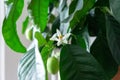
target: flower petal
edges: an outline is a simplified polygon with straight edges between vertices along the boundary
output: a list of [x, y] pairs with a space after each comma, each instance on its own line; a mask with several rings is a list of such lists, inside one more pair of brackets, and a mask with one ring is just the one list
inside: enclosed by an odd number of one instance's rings
[[68, 44], [68, 42], [65, 38], [62, 42], [66, 44]]
[[56, 33], [49, 39], [53, 41], [58, 41], [57, 34]]
[[58, 37], [62, 35], [60, 31], [58, 29], [56, 30], [57, 34]]
[[71, 33], [68, 33], [63, 36], [63, 40], [68, 39]]
[[60, 46], [62, 43], [63, 42], [59, 40], [57, 43], [57, 46]]

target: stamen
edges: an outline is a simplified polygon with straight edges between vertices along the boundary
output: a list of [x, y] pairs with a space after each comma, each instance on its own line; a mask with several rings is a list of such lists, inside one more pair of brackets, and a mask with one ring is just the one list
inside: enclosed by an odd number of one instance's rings
[[61, 34], [60, 36], [57, 37], [61, 40], [63, 37]]

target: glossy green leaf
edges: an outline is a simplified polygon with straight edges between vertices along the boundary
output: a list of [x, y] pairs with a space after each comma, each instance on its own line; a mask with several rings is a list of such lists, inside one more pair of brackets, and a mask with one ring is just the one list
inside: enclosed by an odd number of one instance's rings
[[91, 54], [89, 54], [86, 50], [81, 48], [81, 47], [74, 45], [67, 45], [63, 47], [60, 55], [60, 72], [61, 80], [109, 80], [106, 76], [106, 75], [100, 65]]
[[110, 49], [114, 58], [119, 65], [120, 65], [120, 23], [115, 20], [112, 16], [108, 15], [107, 16], [106, 21], [106, 25], [107, 29], [106, 27], [107, 31], [107, 38]]
[[120, 0], [109, 0], [111, 9], [113, 14], [113, 15], [120, 24]]
[[48, 14], [48, 12], [49, 0], [43, 1], [45, 0], [31, 0], [31, 4], [30, 2], [28, 9], [32, 10], [31, 11], [31, 14], [34, 20], [34, 23], [38, 26], [40, 27], [41, 32], [43, 32], [45, 30], [47, 22]]
[[14, 2], [13, 2], [8, 16], [7, 14], [6, 16], [3, 23], [2, 29], [2, 33], [5, 41], [8, 46], [12, 49], [17, 52], [22, 52], [22, 53], [26, 52], [26, 48], [22, 45], [17, 34], [16, 29], [16, 22], [20, 15], [21, 15], [24, 3], [24, 1], [22, 0], [14, 0]]
[[18, 79], [21, 80], [45, 80], [45, 74], [44, 65], [40, 56], [40, 54], [37, 48], [35, 47], [34, 47], [29, 50], [28, 51], [22, 58], [20, 61], [18, 69]]
[[99, 34], [99, 35], [92, 45], [91, 48], [91, 52], [90, 50], [91, 53], [101, 65], [106, 73], [106, 74], [109, 78], [109, 80], [111, 80], [114, 76], [116, 74], [118, 67], [118, 65], [114, 59], [109, 48], [107, 40], [105, 36], [101, 34]]
[[25, 34], [25, 32], [28, 26], [29, 20], [29, 18], [28, 15], [22, 25], [22, 34]]

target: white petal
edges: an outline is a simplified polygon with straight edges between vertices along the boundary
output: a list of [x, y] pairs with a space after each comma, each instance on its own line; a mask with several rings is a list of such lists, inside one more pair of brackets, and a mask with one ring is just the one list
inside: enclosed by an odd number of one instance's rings
[[67, 39], [67, 37], [68, 39], [71, 33], [68, 33], [64, 35], [63, 40]]
[[58, 41], [57, 34], [55, 34], [49, 39], [53, 41]]
[[57, 35], [58, 37], [62, 35], [60, 31], [57, 29], [56, 33], [57, 31]]
[[68, 44], [68, 41], [66, 39], [62, 41], [63, 43]]
[[60, 46], [62, 43], [62, 41], [58, 41], [57, 44], [57, 46]]

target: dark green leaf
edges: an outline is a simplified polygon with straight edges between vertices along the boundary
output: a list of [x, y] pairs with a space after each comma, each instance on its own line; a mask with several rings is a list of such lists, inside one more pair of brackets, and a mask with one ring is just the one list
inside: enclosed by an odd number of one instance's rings
[[22, 25], [22, 34], [24, 34], [28, 26], [29, 20], [29, 18], [28, 15]]
[[102, 32], [102, 34], [106, 35], [106, 23], [105, 14], [98, 8], [97, 8], [94, 10], [94, 14], [90, 14], [87, 18], [88, 28], [88, 30], [91, 36], [97, 36], [101, 30]]
[[80, 22], [80, 21], [87, 13], [93, 6], [95, 2], [95, 0], [84, 0], [83, 4], [84, 2], [83, 7], [81, 10], [75, 12], [75, 14], [73, 16], [72, 20], [70, 22], [70, 27], [73, 28], [74, 28], [76, 24]]
[[[75, 35], [72, 39], [72, 44], [74, 44], [78, 45], [83, 48], [86, 49], [86, 44], [84, 39], [82, 35]], [[75, 38], [74, 39], [74, 37], [75, 37]]]
[[120, 65], [120, 23], [116, 21], [113, 17], [108, 15], [106, 19], [107, 35], [107, 38], [110, 49], [114, 58], [119, 65]]
[[44, 66], [42, 60], [40, 56], [40, 54], [37, 48], [33, 47], [35, 48], [32, 48], [29, 50], [28, 51], [22, 58], [20, 61], [18, 69], [18, 76], [19, 80], [45, 80], [45, 73]]
[[94, 5], [98, 7], [98, 6], [102, 7], [107, 6], [109, 7], [109, 0], [97, 0], [96, 4]]
[[12, 5], [11, 9], [8, 16], [6, 16], [3, 23], [2, 32], [4, 39], [8, 46], [12, 49], [17, 52], [24, 52], [22, 53], [26, 52], [26, 48], [22, 45], [18, 37], [16, 30], [16, 22], [20, 15], [21, 15], [24, 3], [24, 1], [22, 0], [14, 0], [13, 4]]
[[110, 51], [107, 40], [105, 36], [101, 34], [99, 34], [99, 35], [95, 41], [94, 42], [92, 46], [91, 47], [91, 53], [97, 60], [101, 65], [106, 73], [106, 74], [109, 78], [109, 80], [111, 80], [116, 73], [118, 68], [118, 65], [115, 61]]
[[[72, 44], [78, 45], [82, 48], [87, 49], [85, 50], [90, 50], [88, 49], [89, 47], [89, 43], [88, 39], [89, 41], [88, 36], [88, 32], [87, 28], [82, 29], [84, 30], [76, 29], [71, 33], [73, 33]], [[78, 28], [77, 26], [76, 28]], [[75, 35], [74, 36], [74, 34], [75, 34]]]
[[116, 19], [116, 21], [117, 19], [120, 24], [120, 0], [109, 0], [111, 9], [113, 13], [113, 15]]
[[54, 21], [52, 25], [52, 34], [56, 33], [56, 29], [59, 29], [60, 25], [60, 16], [58, 16]]
[[32, 0], [28, 8], [31, 10], [31, 14], [34, 20], [34, 23], [38, 26], [39, 26], [41, 31], [43, 32], [45, 30], [47, 22], [48, 14], [48, 12], [49, 0], [43, 1], [45, 0]]
[[108, 80], [106, 76], [106, 75], [103, 70], [99, 64], [92, 55], [87, 52], [83, 49], [78, 46], [72, 45], [67, 45], [63, 47], [61, 52], [60, 59], [60, 72], [61, 80]]
[[53, 23], [53, 21], [54, 21], [56, 17], [55, 17], [52, 13], [49, 17], [48, 23]]
[[83, 5], [83, 2], [85, 1], [81, 0], [73, 0], [70, 5], [69, 10], [69, 14], [70, 14], [77, 11], [78, 10], [82, 9]]

